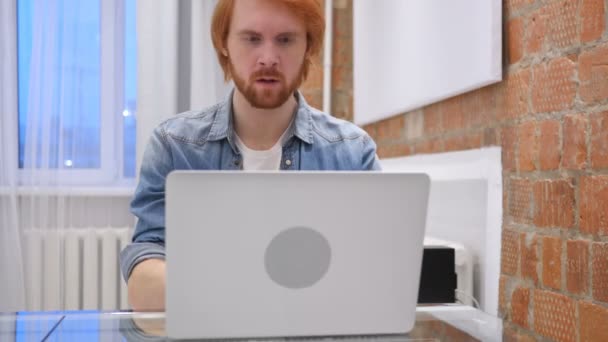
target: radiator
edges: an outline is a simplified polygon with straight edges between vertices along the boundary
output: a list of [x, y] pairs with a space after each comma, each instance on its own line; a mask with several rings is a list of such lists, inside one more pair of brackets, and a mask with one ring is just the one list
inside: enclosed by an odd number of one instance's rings
[[129, 243], [132, 230], [128, 228], [113, 228], [89, 228], [46, 230], [25, 230], [24, 235], [24, 248], [26, 295], [26, 303], [28, 311], [69, 310], [111, 310], [128, 309], [126, 286], [120, 275], [118, 263], [119, 252]]

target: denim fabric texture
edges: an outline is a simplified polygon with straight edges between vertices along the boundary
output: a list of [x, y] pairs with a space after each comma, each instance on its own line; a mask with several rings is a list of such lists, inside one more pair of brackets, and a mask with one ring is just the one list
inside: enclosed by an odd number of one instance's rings
[[[138, 186], [131, 204], [131, 211], [138, 219], [132, 242], [121, 252], [120, 263], [122, 274], [126, 281], [137, 263], [150, 258], [164, 259], [165, 225], [165, 179], [172, 170], [240, 170], [242, 166], [242, 157], [236, 145], [232, 122], [232, 102], [233, 90], [223, 102], [201, 111], [192, 111], [179, 114], [163, 122], [154, 130], [144, 153]], [[282, 171], [321, 171], [371, 171], [380, 170], [375, 143], [365, 131], [352, 123], [335, 118], [308, 105], [300, 92], [295, 93], [298, 104], [293, 122], [288, 130], [283, 149], [280, 167]]]

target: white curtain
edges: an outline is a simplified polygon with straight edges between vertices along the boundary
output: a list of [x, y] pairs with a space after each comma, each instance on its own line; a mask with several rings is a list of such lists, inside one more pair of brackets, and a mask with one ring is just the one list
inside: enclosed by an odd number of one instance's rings
[[[44, 247], [37, 241], [34, 245], [28, 231], [34, 230], [52, 235], [65, 228], [125, 226], [133, 223], [128, 211], [129, 194], [118, 198], [97, 194], [89, 197], [89, 190], [115, 186], [123, 171], [121, 121], [135, 108], [126, 103], [123, 61], [125, 13], [122, 0], [31, 0], [27, 1], [1, 0], [0, 5], [0, 176], [0, 312], [23, 310], [53, 310], [62, 308], [65, 301], [67, 280], [63, 260], [53, 264], [44, 259], [43, 250], [61, 250], [61, 245], [48, 245], [48, 234]], [[137, 153], [139, 161], [152, 129], [163, 120], [179, 112], [191, 109], [201, 109], [222, 99], [228, 92], [210, 40], [210, 19], [216, 0], [138, 0], [136, 5], [137, 29]], [[31, 37], [29, 58], [18, 57], [18, 48], [28, 44], [17, 44], [18, 33], [24, 31]], [[31, 12], [29, 19], [22, 21], [21, 14]], [[96, 34], [80, 25], [99, 29]], [[29, 73], [23, 73], [19, 66], [28, 66]]]
[[[24, 310], [54, 310], [63, 308], [66, 281], [61, 239], [48, 240], [49, 235], [58, 236], [58, 231], [66, 228], [84, 228], [88, 223], [75, 227], [74, 222], [85, 216], [93, 216], [83, 210], [85, 187], [113, 185], [122, 173], [122, 161], [115, 152], [122, 147], [109, 142], [117, 141], [116, 128], [122, 117], [124, 81], [121, 67], [124, 38], [121, 31], [124, 12], [118, 5], [123, 1], [33, 0], [29, 1], [1, 0], [0, 5], [0, 51], [2, 71], [0, 78], [0, 207], [0, 312]], [[44, 250], [56, 251], [57, 259], [50, 260]]]
[[229, 86], [224, 83], [222, 73], [211, 42], [210, 30], [211, 18], [217, 0], [184, 0], [180, 1], [148, 0], [137, 0], [138, 66], [138, 93], [137, 158], [139, 167], [145, 146], [154, 127], [171, 116], [183, 111], [201, 109], [216, 103], [224, 98]]
[[17, 92], [16, 85], [17, 75], [16, 34], [17, 30], [16, 21], [16, 1], [1, 1], [0, 6], [0, 312], [7, 312], [16, 311], [24, 307], [25, 301], [23, 268], [21, 246], [18, 227], [17, 202], [16, 190], [17, 180], [17, 152], [16, 148], [18, 139], [16, 127], [17, 99]]

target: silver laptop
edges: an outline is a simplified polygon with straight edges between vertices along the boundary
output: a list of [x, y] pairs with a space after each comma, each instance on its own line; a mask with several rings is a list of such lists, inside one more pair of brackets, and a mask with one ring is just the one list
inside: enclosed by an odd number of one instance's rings
[[168, 176], [166, 187], [166, 260], [167, 264], [166, 307], [167, 335], [176, 339], [204, 339], [404, 334], [414, 327], [429, 189], [429, 177], [422, 174], [318, 172], [305, 173], [285, 172], [229, 172], [175, 171]]

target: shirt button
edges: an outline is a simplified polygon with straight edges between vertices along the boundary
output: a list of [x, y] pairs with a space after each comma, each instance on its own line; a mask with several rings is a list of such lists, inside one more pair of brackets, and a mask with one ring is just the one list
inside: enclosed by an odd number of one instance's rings
[[285, 163], [287, 166], [291, 166], [292, 163], [291, 160], [290, 161], [289, 159], [285, 161]]

